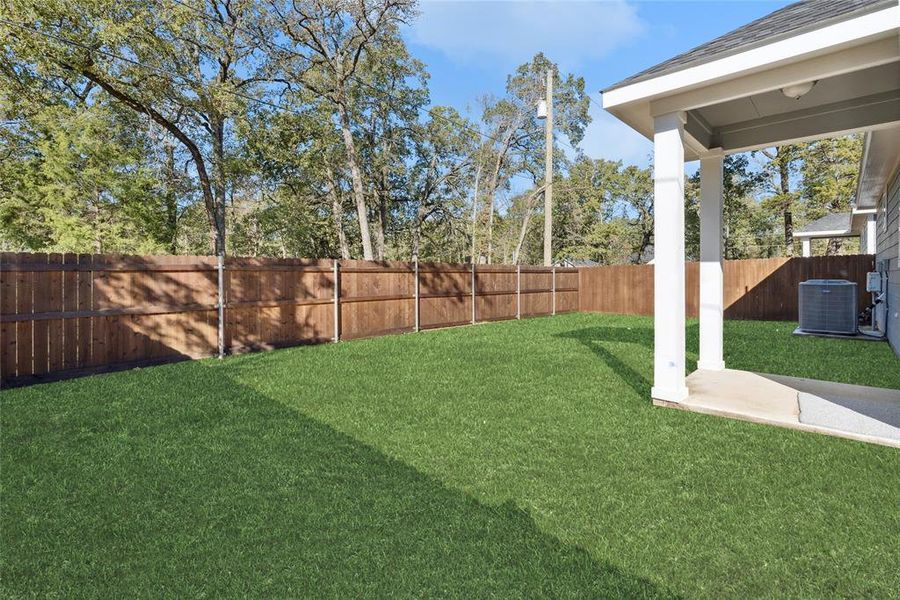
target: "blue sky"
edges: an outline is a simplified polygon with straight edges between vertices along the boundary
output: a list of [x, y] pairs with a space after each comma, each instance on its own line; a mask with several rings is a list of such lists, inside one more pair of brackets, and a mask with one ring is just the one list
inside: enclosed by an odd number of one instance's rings
[[564, 70], [583, 77], [595, 103], [591, 109], [593, 120], [581, 145], [587, 155], [646, 166], [652, 147], [647, 140], [597, 107], [600, 97], [599, 90], [632, 74], [747, 23], [789, 3], [785, 1], [652, 1], [636, 2], [621, 0], [422, 0], [420, 15], [404, 33], [412, 53], [426, 64], [431, 75], [430, 86], [433, 103], [450, 105], [477, 114], [477, 99], [485, 93], [502, 94], [507, 73], [542, 50]]

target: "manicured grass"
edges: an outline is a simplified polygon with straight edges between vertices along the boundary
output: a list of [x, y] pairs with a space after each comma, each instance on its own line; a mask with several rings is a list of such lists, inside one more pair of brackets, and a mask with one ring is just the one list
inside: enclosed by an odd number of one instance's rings
[[[650, 406], [652, 321], [648, 318], [573, 314], [165, 366], [7, 391], [0, 394], [2, 437], [2, 571], [4, 596], [106, 597], [331, 596], [795, 597], [899, 597], [900, 453], [895, 449]], [[884, 344], [790, 337], [790, 323], [726, 322], [726, 361], [737, 368], [900, 388], [900, 364]], [[696, 360], [696, 324], [689, 325], [688, 338]]]

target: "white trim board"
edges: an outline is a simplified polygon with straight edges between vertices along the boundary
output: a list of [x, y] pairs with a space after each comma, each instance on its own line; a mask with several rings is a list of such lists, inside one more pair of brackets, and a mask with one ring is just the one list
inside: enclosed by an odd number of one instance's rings
[[[603, 94], [603, 107], [607, 109], [642, 100], [649, 100], [678, 91], [743, 76], [777, 66], [796, 62], [856, 45], [886, 37], [897, 31], [900, 20], [900, 4], [882, 10], [774, 42], [726, 57], [608, 91]], [[895, 46], [898, 42], [895, 34], [892, 38]], [[799, 84], [807, 79], [801, 79], [794, 82]]]

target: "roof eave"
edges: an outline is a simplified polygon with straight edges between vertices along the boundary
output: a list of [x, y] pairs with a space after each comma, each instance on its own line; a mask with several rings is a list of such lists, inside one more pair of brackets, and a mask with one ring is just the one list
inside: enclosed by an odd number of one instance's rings
[[[678, 110], [678, 103], [682, 97], [693, 96], [691, 102], [700, 103], [706, 101], [710, 104], [718, 102], [722, 98], [700, 98], [709, 87], [716, 86], [721, 94], [734, 93], [735, 98], [780, 88], [790, 84], [808, 81], [814, 67], [832, 77], [830, 55], [840, 51], [876, 42], [867, 46], [894, 44], [900, 20], [900, 6], [893, 5], [874, 12], [860, 15], [809, 31], [796, 32], [771, 43], [657, 76], [617, 88], [609, 88], [603, 93], [602, 104], [605, 109], [648, 138], [652, 140], [654, 112]], [[881, 54], [897, 54], [892, 46]], [[777, 69], [777, 77], [767, 77]], [[807, 62], [795, 68], [795, 63]], [[687, 105], [682, 110], [693, 108]]]

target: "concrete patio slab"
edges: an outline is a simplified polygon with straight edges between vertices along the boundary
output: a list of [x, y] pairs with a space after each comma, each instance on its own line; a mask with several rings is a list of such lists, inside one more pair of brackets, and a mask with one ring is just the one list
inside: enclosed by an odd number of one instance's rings
[[804, 423], [892, 439], [900, 441], [900, 390], [894, 390], [774, 375], [763, 375], [772, 380], [799, 390], [800, 421]]
[[900, 448], [900, 391], [832, 383], [814, 380], [762, 374], [730, 369], [718, 371], [698, 370], [687, 376], [688, 400], [677, 403], [654, 399], [655, 405], [818, 433]]

